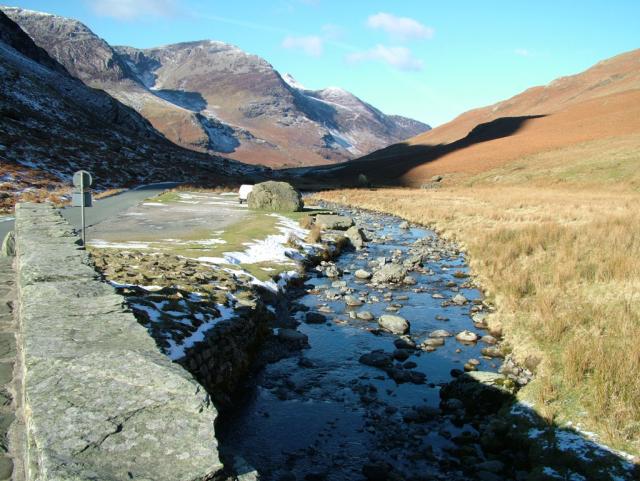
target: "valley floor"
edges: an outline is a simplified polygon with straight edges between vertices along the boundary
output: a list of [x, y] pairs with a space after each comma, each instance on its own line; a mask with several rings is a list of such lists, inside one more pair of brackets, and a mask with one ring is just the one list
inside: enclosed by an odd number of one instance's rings
[[431, 227], [446, 237], [455, 239], [466, 249], [473, 272], [487, 290], [486, 295], [499, 307], [491, 320], [494, 327], [501, 327], [507, 342], [518, 360], [536, 373], [536, 380], [520, 392], [521, 399], [534, 403], [537, 412], [549, 421], [561, 425], [570, 423], [582, 430], [595, 432], [601, 441], [637, 455], [640, 451], [640, 358], [640, 208], [640, 195], [632, 190], [618, 193], [608, 190], [483, 185], [478, 187], [458, 186], [429, 190], [415, 189], [336, 190], [316, 194], [319, 199], [390, 213]]

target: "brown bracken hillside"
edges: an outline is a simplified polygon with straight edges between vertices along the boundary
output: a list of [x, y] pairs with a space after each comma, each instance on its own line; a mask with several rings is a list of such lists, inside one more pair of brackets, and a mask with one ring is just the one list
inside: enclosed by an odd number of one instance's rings
[[557, 79], [547, 85], [531, 88], [514, 97], [490, 106], [469, 111], [450, 122], [406, 141], [372, 153], [338, 169], [334, 168], [323, 173], [345, 179], [364, 173], [376, 183], [417, 186], [428, 181], [436, 174], [458, 178], [490, 171], [531, 155], [554, 151], [563, 152], [557, 158], [558, 163], [575, 148], [583, 149], [591, 144], [597, 148], [601, 141], [615, 141], [637, 151], [640, 147], [640, 48], [606, 60], [579, 74]]

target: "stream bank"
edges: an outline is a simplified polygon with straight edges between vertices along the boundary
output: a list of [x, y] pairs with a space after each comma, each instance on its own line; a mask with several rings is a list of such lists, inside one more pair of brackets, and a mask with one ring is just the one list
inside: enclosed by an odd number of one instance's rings
[[[433, 232], [391, 216], [327, 206], [355, 220], [368, 240], [359, 250], [346, 249], [333, 261], [329, 253], [315, 257], [305, 277], [290, 285], [286, 299], [254, 285], [249, 277], [181, 256], [117, 253], [125, 259], [106, 258], [102, 265], [132, 297], [134, 309], [164, 351], [170, 356], [182, 353], [174, 349], [191, 338], [190, 352], [212, 352], [185, 366], [195, 373], [215, 372], [219, 382], [207, 385], [206, 376], [195, 375], [207, 388], [221, 410], [215, 429], [226, 470], [219, 476], [225, 479], [301, 480], [424, 479], [609, 479], [616, 456], [590, 445], [586, 460], [567, 454], [567, 445], [585, 446], [581, 435], [568, 433], [558, 436], [526, 406], [511, 405], [516, 385], [526, 383], [531, 375], [513, 364], [499, 346], [499, 332], [488, 332], [485, 318], [490, 309], [469, 276], [465, 256], [456, 245], [438, 238]], [[231, 324], [242, 326], [233, 342], [209, 342], [216, 330]], [[323, 235], [336, 249], [347, 246], [344, 230], [325, 230]], [[616, 471], [623, 480], [629, 472], [626, 465]], [[172, 285], [192, 286], [181, 291]]]
[[529, 406], [517, 403], [514, 393], [531, 379], [531, 373], [515, 364], [499, 342], [500, 332], [490, 332], [484, 318], [493, 309], [483, 301], [481, 292], [469, 276], [465, 254], [454, 244], [437, 237], [433, 232], [388, 215], [327, 205], [329, 209], [354, 219], [368, 240], [360, 250], [347, 250], [334, 261], [324, 262], [309, 271], [305, 284], [289, 289], [287, 306], [274, 318], [275, 336], [268, 339], [259, 356], [257, 369], [246, 383], [235, 409], [225, 411], [216, 425], [221, 453], [228, 466], [236, 466], [236, 479], [291, 480], [473, 480], [633, 479], [634, 464], [572, 430], [560, 430], [537, 415]]

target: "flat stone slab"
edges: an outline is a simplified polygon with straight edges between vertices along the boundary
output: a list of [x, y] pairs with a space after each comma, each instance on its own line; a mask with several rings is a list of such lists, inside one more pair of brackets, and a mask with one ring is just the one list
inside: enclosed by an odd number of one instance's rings
[[187, 481], [208, 479], [222, 468], [213, 431], [217, 413], [204, 389], [180, 366], [173, 363], [161, 353], [146, 330], [125, 307], [123, 298], [110, 286], [100, 281], [84, 251], [79, 250], [70, 227], [51, 206], [39, 204], [22, 204], [16, 207], [16, 247], [19, 290], [20, 341], [24, 354], [24, 383], [28, 454], [33, 480], [182, 480]]

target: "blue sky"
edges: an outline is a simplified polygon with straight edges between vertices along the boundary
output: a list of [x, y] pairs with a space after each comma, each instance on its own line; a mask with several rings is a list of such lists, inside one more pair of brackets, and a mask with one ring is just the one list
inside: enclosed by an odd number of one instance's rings
[[144, 48], [189, 40], [212, 39], [234, 44], [246, 51], [264, 57], [282, 73], [290, 73], [306, 87], [316, 89], [334, 85], [345, 88], [387, 113], [406, 115], [437, 126], [469, 109], [486, 105], [513, 95], [531, 86], [546, 83], [559, 76], [576, 73], [605, 58], [640, 47], [640, 0], [579, 1], [565, 0], [545, 1], [483, 0], [438, 1], [326, 0], [219, 1], [215, 0], [15, 0], [11, 5], [77, 18], [110, 43]]

